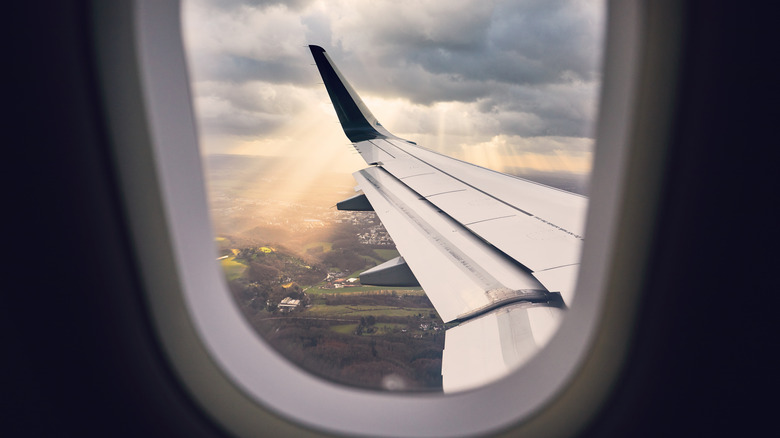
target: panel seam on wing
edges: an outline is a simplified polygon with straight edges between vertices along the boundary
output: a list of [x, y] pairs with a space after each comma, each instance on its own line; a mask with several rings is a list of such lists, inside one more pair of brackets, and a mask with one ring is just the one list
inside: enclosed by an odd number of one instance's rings
[[429, 198], [440, 195], [452, 193], [463, 192], [468, 190], [466, 189], [455, 189], [457, 190], [452, 190], [440, 192], [432, 194], [425, 196], [425, 198]]
[[471, 225], [479, 223], [491, 221], [501, 219], [512, 217], [516, 217], [516, 215], [504, 215], [506, 216], [502, 216], [484, 219], [467, 223], [464, 223], [465, 226]]

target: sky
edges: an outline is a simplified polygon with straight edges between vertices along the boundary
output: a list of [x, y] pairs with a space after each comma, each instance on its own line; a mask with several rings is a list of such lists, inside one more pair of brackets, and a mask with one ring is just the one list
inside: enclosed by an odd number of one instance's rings
[[284, 0], [183, 0], [184, 35], [203, 154], [240, 154], [291, 158], [300, 184], [313, 184], [326, 172], [354, 172], [367, 165], [351, 150], [306, 45], [321, 45], [384, 127], [395, 135], [443, 153], [507, 173], [521, 174], [525, 171], [563, 172], [587, 174], [590, 170], [601, 75], [601, 58], [605, 7], [601, 0], [542, 0], [520, 1], [461, 0], [430, 1], [414, 0]]

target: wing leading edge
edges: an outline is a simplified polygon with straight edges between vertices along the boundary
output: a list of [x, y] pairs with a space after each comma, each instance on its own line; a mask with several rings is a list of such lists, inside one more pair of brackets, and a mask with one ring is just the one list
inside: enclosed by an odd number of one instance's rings
[[378, 122], [320, 46], [309, 46], [345, 133], [370, 167], [353, 174], [364, 195], [340, 203], [339, 209], [373, 209], [394, 240], [402, 257], [365, 272], [361, 277], [362, 284], [403, 285], [419, 283], [445, 322], [460, 321], [459, 325], [446, 331], [442, 368], [444, 391], [449, 392], [480, 386], [505, 375], [529, 359], [555, 333], [563, 308], [572, 302], [584, 231], [584, 215], [588, 200], [581, 196], [487, 169], [428, 150], [391, 134]]

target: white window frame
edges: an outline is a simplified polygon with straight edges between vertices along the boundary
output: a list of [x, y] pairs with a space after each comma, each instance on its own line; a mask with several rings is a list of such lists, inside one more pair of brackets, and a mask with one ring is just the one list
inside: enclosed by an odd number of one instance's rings
[[[642, 103], [641, 80], [649, 74], [672, 74], [675, 56], [663, 52], [657, 65], [649, 65], [646, 8], [638, 1], [614, 2], [609, 9], [604, 71], [585, 245], [576, 296], [557, 334], [538, 355], [513, 374], [485, 387], [452, 395], [378, 392], [351, 388], [320, 379], [292, 365], [256, 334], [233, 301], [215, 258], [215, 246], [206, 198], [188, 75], [181, 40], [180, 10], [177, 0], [129, 0], [122, 2], [97, 2], [93, 17], [101, 85], [120, 186], [153, 325], [173, 371], [204, 411], [228, 430], [243, 437], [273, 431], [289, 432], [300, 426], [315, 432], [370, 436], [470, 436], [514, 428], [529, 435], [554, 430], [565, 435], [583, 426], [599, 406], [618, 371], [625, 351], [649, 240], [663, 152], [664, 125], [645, 132], [640, 120], [669, 108], [673, 90], [661, 90], [658, 102]], [[663, 30], [674, 35], [674, 21]], [[631, 203], [640, 194], [642, 202]]]

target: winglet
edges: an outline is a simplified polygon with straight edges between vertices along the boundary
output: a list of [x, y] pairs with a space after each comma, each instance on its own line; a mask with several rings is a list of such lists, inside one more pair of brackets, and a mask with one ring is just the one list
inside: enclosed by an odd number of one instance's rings
[[380, 138], [397, 138], [382, 127], [354, 90], [345, 79], [322, 47], [310, 44], [310, 49], [344, 131], [350, 141], [356, 142]]

